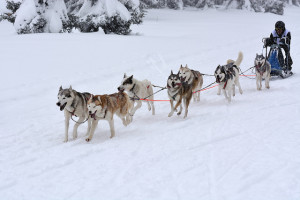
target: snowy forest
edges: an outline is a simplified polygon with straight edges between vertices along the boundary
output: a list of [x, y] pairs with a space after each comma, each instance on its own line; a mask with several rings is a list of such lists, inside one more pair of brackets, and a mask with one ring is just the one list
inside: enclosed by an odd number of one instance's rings
[[284, 9], [286, 5], [300, 6], [300, 0], [63, 0], [6, 0], [4, 8], [0, 9], [0, 21], [5, 20], [13, 23], [18, 34], [38, 33], [49, 32], [47, 33], [70, 32], [75, 29], [81, 32], [96, 32], [102, 29], [105, 34], [112, 33], [123, 35], [128, 35], [131, 31], [130, 26], [133, 24], [139, 24], [141, 23], [147, 9], [153, 9], [166, 8], [179, 10], [191, 7], [200, 9], [243, 9], [255, 12], [263, 12], [272, 13], [280, 15], [284, 15]]

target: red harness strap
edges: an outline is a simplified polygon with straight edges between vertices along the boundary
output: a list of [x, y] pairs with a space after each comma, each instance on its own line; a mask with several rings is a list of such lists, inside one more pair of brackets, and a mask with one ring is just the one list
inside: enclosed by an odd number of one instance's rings
[[224, 85], [223, 89], [225, 89], [225, 88], [227, 84], [228, 80], [227, 80]]

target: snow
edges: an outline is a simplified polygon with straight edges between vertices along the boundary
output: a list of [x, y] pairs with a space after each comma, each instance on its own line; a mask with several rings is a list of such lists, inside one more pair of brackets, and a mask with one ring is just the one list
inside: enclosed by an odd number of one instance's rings
[[0, 1], [0, 13], [4, 13], [8, 11], [8, 9], [6, 7], [6, 1]]
[[[287, 8], [283, 16], [235, 10], [225, 11], [208, 10], [198, 11], [149, 10], [143, 24], [138, 26], [132, 26], [131, 36], [107, 35], [97, 33], [81, 34], [41, 34], [17, 35], [12, 25], [6, 22], [0, 23], [0, 67], [1, 116], [0, 121], [0, 199], [128, 199], [132, 200], [136, 199], [259, 200], [300, 200], [300, 97], [299, 93], [300, 85], [299, 73], [300, 43], [299, 8]], [[240, 81], [244, 94], [237, 93], [229, 105], [223, 95], [217, 96], [217, 87], [203, 92], [199, 103], [191, 102], [187, 120], [180, 116], [167, 117], [170, 110], [169, 102], [155, 102], [156, 115], [152, 116], [145, 104], [136, 112], [133, 123], [124, 128], [119, 118], [115, 118], [116, 138], [109, 139], [110, 133], [108, 123], [101, 120], [91, 143], [86, 143], [85, 138], [87, 124], [81, 125], [78, 130], [79, 138], [64, 144], [64, 115], [55, 104], [59, 87], [72, 87], [78, 91], [86, 91], [96, 94], [106, 94], [116, 92], [125, 72], [140, 80], [147, 79], [156, 85], [165, 86], [171, 70], [177, 71], [181, 64], [211, 75], [219, 63], [224, 65], [228, 58], [236, 59], [240, 49], [245, 55], [240, 68], [244, 71], [252, 66], [255, 55], [262, 52], [261, 38], [269, 36], [277, 20], [283, 20], [292, 34], [292, 52], [294, 76], [287, 79], [272, 79], [269, 90], [257, 91], [255, 80], [241, 77]], [[154, 99], [163, 100], [167, 99], [167, 91], [156, 94]], [[204, 87], [215, 81], [213, 77], [204, 76]], [[69, 133], [70, 139], [73, 124], [72, 120]]]

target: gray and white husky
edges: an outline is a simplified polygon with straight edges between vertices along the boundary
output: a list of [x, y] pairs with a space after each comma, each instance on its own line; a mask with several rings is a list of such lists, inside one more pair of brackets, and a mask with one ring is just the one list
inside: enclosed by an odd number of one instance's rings
[[261, 90], [262, 86], [262, 80], [264, 77], [265, 81], [265, 86], [268, 90], [270, 88], [269, 83], [269, 82], [271, 75], [270, 76], [271, 70], [271, 65], [265, 57], [261, 54], [259, 56], [257, 53], [254, 62], [255, 69], [256, 75], [256, 82], [257, 90]]
[[65, 120], [65, 138], [64, 142], [68, 142], [68, 134], [69, 124], [70, 118], [74, 115], [78, 117], [79, 117], [79, 119], [77, 123], [75, 123], [73, 130], [73, 139], [77, 139], [77, 132], [78, 126], [82, 123], [87, 120], [88, 122], [88, 127], [87, 134], [89, 133], [91, 126], [91, 120], [89, 117], [89, 115], [87, 107], [87, 102], [91, 95], [90, 93], [81, 93], [74, 90], [73, 90], [71, 86], [67, 89], [63, 89], [61, 85], [57, 97], [58, 97], [58, 101], [56, 105], [60, 107], [60, 111], [64, 110]]
[[[231, 103], [231, 96], [235, 96], [235, 85], [238, 86], [240, 94], [244, 93], [243, 92], [239, 82], [239, 67], [243, 59], [243, 55], [240, 51], [238, 57], [236, 61], [230, 60], [232, 59], [227, 60], [227, 65], [219, 65], [216, 69], [214, 74], [216, 79], [216, 82], [219, 83], [218, 92], [217, 94], [219, 95], [221, 94], [221, 90], [223, 90], [225, 96], [229, 103], [230, 101]], [[227, 94], [228, 91], [228, 96]]]
[[[135, 114], [136, 110], [140, 108], [142, 105], [142, 100], [138, 100], [138, 98], [143, 99], [143, 98], [147, 98], [149, 100], [154, 100], [153, 89], [151, 82], [147, 80], [140, 81], [132, 77], [134, 76], [132, 75], [128, 77], [125, 73], [124, 76], [120, 86], [119, 85], [118, 90], [121, 92], [126, 91], [131, 100], [133, 99], [133, 105], [134, 105], [136, 101], [136, 106], [135, 106], [131, 109], [130, 114], [132, 116]], [[155, 111], [154, 102], [152, 101], [146, 101], [148, 105], [148, 108], [149, 112], [152, 108], [152, 115], [155, 115]]]
[[[185, 113], [184, 118], [186, 118], [188, 113], [188, 109], [193, 93], [193, 89], [190, 84], [186, 82], [182, 82], [180, 77], [179, 74], [174, 74], [172, 70], [171, 73], [169, 77], [168, 78], [167, 82], [168, 96], [170, 100], [171, 110], [171, 111], [168, 116], [169, 118], [173, 115], [175, 111], [177, 111], [178, 106], [180, 106], [180, 109], [177, 115], [180, 115], [182, 111], [182, 99], [184, 104], [185, 109]], [[175, 106], [173, 105], [174, 101], [177, 102]]]

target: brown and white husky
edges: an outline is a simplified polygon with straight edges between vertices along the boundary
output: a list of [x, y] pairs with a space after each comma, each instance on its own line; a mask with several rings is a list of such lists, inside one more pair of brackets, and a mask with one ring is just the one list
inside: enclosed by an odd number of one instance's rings
[[203, 78], [202, 74], [198, 71], [193, 70], [188, 68], [187, 64], [184, 68], [181, 64], [181, 66], [179, 70], [179, 76], [181, 80], [181, 82], [185, 83], [185, 85], [192, 88], [193, 93], [193, 97], [194, 101], [200, 101], [200, 89], [202, 88], [203, 82]]
[[85, 140], [89, 142], [92, 138], [94, 134], [96, 128], [98, 124], [99, 120], [106, 120], [109, 122], [111, 134], [111, 138], [115, 136], [114, 121], [114, 114], [121, 118], [122, 122], [123, 122], [124, 126], [126, 126], [131, 123], [132, 119], [132, 118], [129, 113], [130, 109], [132, 108], [132, 104], [127, 94], [123, 92], [119, 92], [119, 93], [110, 94], [110, 95], [105, 94], [103, 95], [92, 95], [88, 102], [87, 106], [89, 111], [89, 114], [92, 119], [92, 123], [90, 131], [87, 139]]

